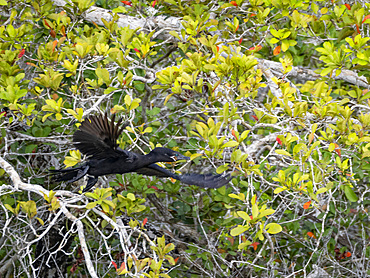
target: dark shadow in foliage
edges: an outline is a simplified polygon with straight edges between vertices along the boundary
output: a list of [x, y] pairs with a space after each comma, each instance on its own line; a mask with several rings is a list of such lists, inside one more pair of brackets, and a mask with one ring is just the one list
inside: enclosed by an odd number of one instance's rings
[[[42, 277], [55, 278], [64, 277], [67, 272], [67, 268], [72, 264], [72, 258], [66, 254], [70, 251], [70, 247], [73, 241], [74, 236], [70, 235], [66, 236], [67, 230], [70, 226], [70, 221], [66, 220], [52, 227], [49, 231], [42, 239], [37, 242], [35, 253], [35, 261], [33, 262], [33, 266], [37, 271], [37, 277]], [[61, 250], [57, 251], [60, 247]]]

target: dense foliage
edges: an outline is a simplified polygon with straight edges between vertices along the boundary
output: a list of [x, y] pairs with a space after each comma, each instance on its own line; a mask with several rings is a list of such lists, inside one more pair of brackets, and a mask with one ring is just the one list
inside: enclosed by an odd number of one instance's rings
[[[153, 1], [81, 0], [0, 0], [0, 106], [1, 149], [0, 166], [0, 277], [110, 277], [120, 275], [136, 277], [305, 277], [310, 274], [337, 277], [366, 277], [370, 275], [369, 163], [370, 151], [370, 48], [370, 5], [366, 1], [240, 0], [227, 2], [208, 0], [157, 0]], [[233, 176], [229, 186], [214, 190], [182, 185], [177, 181], [130, 174], [101, 178], [94, 192], [82, 194], [80, 188], [87, 182], [82, 180], [73, 184], [55, 183], [50, 178], [48, 170], [75, 166], [85, 159], [71, 145], [72, 135], [86, 116], [106, 111], [123, 118], [129, 124], [119, 141], [120, 147], [143, 154], [158, 146], [165, 146], [191, 157], [191, 162], [161, 165], [177, 172], [227, 173]]]

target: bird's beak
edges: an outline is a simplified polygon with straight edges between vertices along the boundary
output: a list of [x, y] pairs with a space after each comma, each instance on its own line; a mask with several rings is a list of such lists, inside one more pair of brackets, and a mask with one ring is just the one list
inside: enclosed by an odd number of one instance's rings
[[190, 160], [190, 157], [185, 156], [181, 154], [178, 154], [175, 156], [170, 157], [175, 161], [182, 160]]

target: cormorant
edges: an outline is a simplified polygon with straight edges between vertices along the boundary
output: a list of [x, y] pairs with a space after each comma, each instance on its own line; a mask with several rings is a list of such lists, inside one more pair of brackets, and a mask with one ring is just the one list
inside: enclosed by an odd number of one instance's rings
[[73, 134], [73, 143], [75, 147], [88, 157], [87, 162], [79, 167], [56, 170], [51, 170], [56, 177], [55, 181], [65, 181], [69, 183], [77, 181], [88, 174], [88, 180], [83, 192], [90, 190], [97, 182], [99, 176], [111, 174], [121, 174], [133, 172], [149, 176], [166, 177], [170, 177], [178, 180], [185, 184], [194, 185], [205, 188], [217, 188], [226, 185], [230, 181], [230, 177], [224, 177], [220, 174], [216, 175], [208, 174], [197, 174], [193, 173], [181, 175], [175, 174], [168, 170], [156, 164], [158, 162], [172, 162], [183, 159], [188, 160], [190, 158], [168, 148], [159, 147], [155, 148], [148, 155], [142, 155], [120, 149], [117, 143], [118, 138], [127, 124], [120, 126], [122, 122], [122, 117], [115, 125], [115, 114], [109, 122], [107, 114], [98, 116], [91, 116], [83, 121], [78, 130]]

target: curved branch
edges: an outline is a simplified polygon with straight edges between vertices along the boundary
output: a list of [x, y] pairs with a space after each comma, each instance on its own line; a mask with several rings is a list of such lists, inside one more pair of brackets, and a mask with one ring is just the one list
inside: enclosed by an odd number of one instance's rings
[[[363, 76], [359, 76], [356, 72], [346, 69], [342, 69], [340, 75], [330, 77], [335, 80], [342, 80], [351, 84], [358, 86], [369, 88], [370, 84], [366, 81], [368, 80]], [[305, 80], [316, 80], [323, 77], [314, 71], [314, 70], [302, 67], [292, 66], [292, 70], [287, 74], [287, 77], [294, 78], [299, 78]], [[283, 76], [282, 70], [283, 70], [281, 63], [257, 58], [258, 63], [264, 65], [264, 68], [268, 68], [274, 71], [274, 74], [279, 77]]]
[[[36, 184], [30, 184], [22, 182], [20, 176], [15, 170], [4, 158], [0, 157], [0, 167], [4, 169], [8, 174], [13, 184], [13, 188], [18, 191], [19, 189], [28, 191], [33, 192], [42, 196], [47, 195], [49, 197], [50, 191], [45, 189], [41, 186]], [[82, 222], [69, 212], [64, 201], [59, 200], [61, 210], [67, 218], [75, 222], [77, 226], [78, 232], [79, 237], [82, 249], [85, 259], [86, 266], [88, 270], [91, 277], [98, 278], [93, 266], [88, 249], [85, 238], [83, 230], [83, 226]]]

